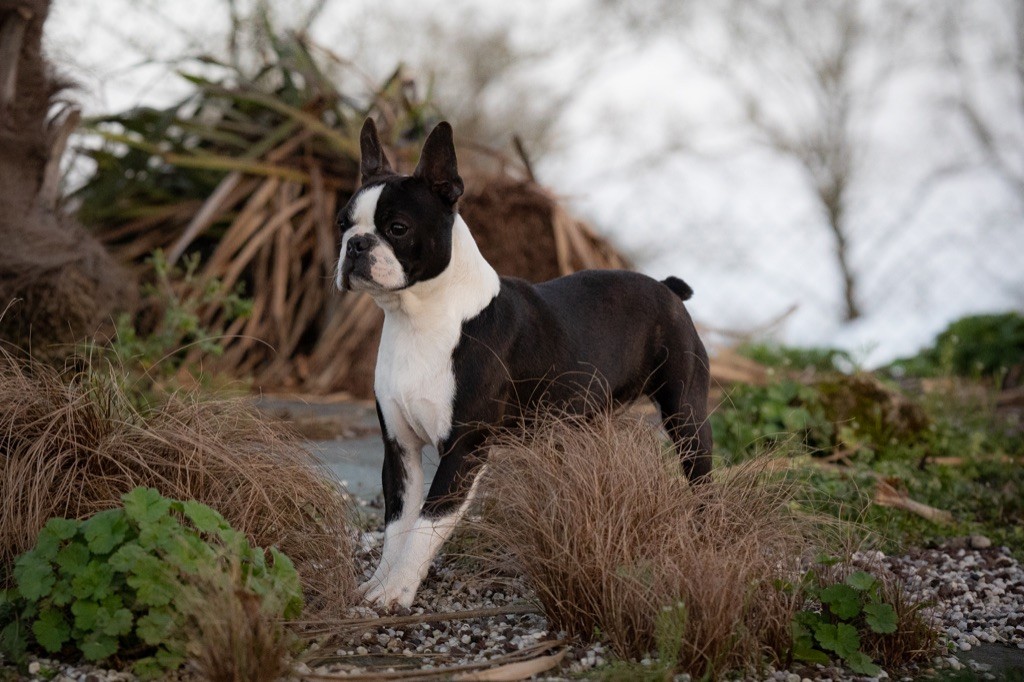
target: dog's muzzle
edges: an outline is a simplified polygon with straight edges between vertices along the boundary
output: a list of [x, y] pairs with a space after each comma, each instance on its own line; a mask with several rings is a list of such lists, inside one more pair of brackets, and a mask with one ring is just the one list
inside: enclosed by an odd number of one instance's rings
[[341, 289], [346, 290], [352, 290], [352, 277], [372, 283], [371, 268], [374, 260], [368, 255], [376, 242], [371, 235], [357, 235], [349, 239], [341, 265]]

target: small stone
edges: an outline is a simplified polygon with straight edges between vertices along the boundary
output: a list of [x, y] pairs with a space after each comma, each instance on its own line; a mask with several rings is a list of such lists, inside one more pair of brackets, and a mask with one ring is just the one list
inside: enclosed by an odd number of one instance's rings
[[29, 664], [28, 669], [29, 674], [36, 675], [41, 671], [41, 665], [38, 661], [34, 661]]
[[992, 543], [990, 539], [982, 535], [971, 535], [969, 541], [970, 546], [974, 549], [986, 549], [991, 547]]
[[355, 651], [357, 655], [366, 655], [369, 653], [367, 648], [362, 646], [358, 646]]
[[786, 677], [786, 682], [800, 682], [801, 678], [800, 675], [793, 673], [789, 673]]

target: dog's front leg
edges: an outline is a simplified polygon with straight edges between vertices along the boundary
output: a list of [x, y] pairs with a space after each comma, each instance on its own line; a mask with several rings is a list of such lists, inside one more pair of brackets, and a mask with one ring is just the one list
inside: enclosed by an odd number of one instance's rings
[[385, 532], [381, 560], [371, 578], [359, 586], [358, 593], [370, 602], [388, 606], [397, 599], [391, 576], [396, 567], [401, 565], [405, 552], [405, 545], [420, 513], [423, 497], [422, 444], [410, 430], [397, 423], [392, 429], [399, 433], [390, 433], [379, 404], [377, 410], [384, 443], [384, 459], [382, 471], [382, 481], [385, 505]]
[[482, 431], [456, 429], [452, 436], [439, 446], [440, 462], [425, 502], [407, 534], [399, 563], [392, 567], [383, 604], [389, 607], [392, 603], [409, 608], [434, 558], [470, 505], [482, 466], [480, 446], [484, 439]]

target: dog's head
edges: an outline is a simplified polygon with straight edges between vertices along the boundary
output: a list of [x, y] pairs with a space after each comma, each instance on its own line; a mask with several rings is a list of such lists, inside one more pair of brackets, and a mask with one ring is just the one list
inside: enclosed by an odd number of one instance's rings
[[336, 283], [339, 289], [365, 291], [374, 294], [396, 292], [437, 276], [448, 267], [452, 250], [452, 230], [456, 213], [456, 204], [464, 189], [463, 180], [459, 177], [451, 127], [447, 122], [438, 123], [424, 144], [419, 163], [412, 176], [398, 175], [393, 171], [385, 155], [374, 122], [367, 118], [360, 133], [362, 185], [338, 215], [338, 224], [342, 237]]

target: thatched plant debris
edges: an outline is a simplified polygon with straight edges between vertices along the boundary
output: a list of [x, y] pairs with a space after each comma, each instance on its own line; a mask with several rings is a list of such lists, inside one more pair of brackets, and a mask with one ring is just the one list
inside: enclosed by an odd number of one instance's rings
[[[376, 116], [398, 170], [412, 169], [415, 143], [438, 117], [428, 103], [416, 99], [415, 85], [399, 70], [361, 101], [335, 88], [334, 81], [352, 85], [353, 75], [331, 54], [298, 35], [276, 36], [263, 64], [250, 73], [228, 65], [210, 66], [216, 76], [186, 75], [195, 91], [183, 101], [165, 110], [141, 108], [87, 122], [106, 144], [87, 153], [98, 163], [96, 172], [78, 193], [82, 218], [119, 258], [142, 266], [150, 253], [161, 248], [172, 266], [188, 253], [201, 258], [197, 288], [215, 280], [226, 297], [241, 284], [253, 303], [250, 315], [231, 319], [215, 301], [203, 307], [202, 327], [223, 335], [224, 355], [206, 363], [209, 369], [233, 376], [250, 376], [262, 387], [292, 387], [314, 392], [347, 391], [357, 397], [370, 398], [381, 315], [368, 296], [334, 291], [333, 276], [339, 251], [335, 216], [358, 186], [358, 129], [367, 114]], [[623, 267], [623, 259], [583, 223], [571, 217], [550, 193], [510, 172], [511, 164], [483, 164], [466, 157], [468, 195], [461, 208], [497, 271], [538, 281], [586, 267]]]

